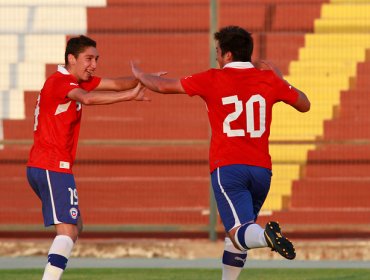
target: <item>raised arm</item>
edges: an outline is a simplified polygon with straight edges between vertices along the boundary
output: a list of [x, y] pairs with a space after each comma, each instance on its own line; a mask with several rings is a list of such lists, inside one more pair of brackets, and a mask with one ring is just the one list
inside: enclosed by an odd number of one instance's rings
[[284, 79], [282, 74], [280, 70], [272, 63], [268, 61], [261, 60], [254, 63], [254, 66], [259, 69], [264, 70], [272, 70], [275, 74], [277, 76], [285, 82], [298, 93], [298, 97], [297, 101], [293, 104], [291, 106], [295, 108], [297, 110], [301, 112], [306, 112], [310, 110], [310, 102], [308, 98], [305, 93], [291, 85], [285, 80]]
[[291, 106], [295, 108], [295, 109], [301, 112], [308, 112], [310, 109], [310, 102], [308, 98], [305, 93], [304, 93], [298, 89], [290, 85], [290, 86], [298, 92], [298, 97], [297, 101]]
[[134, 77], [130, 76], [132, 77], [109, 78], [102, 78], [97, 88], [95, 88], [95, 91], [123, 91], [134, 88], [137, 86], [139, 81]]
[[161, 77], [167, 72], [161, 72], [153, 74], [145, 73], [133, 62], [131, 62], [132, 70], [135, 77], [146, 87], [153, 91], [166, 94], [181, 94], [185, 92], [181, 84], [180, 79]]

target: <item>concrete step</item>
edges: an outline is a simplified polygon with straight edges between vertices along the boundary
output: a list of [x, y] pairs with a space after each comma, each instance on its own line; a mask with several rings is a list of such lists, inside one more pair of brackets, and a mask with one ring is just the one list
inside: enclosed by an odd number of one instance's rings
[[309, 164], [304, 167], [304, 173], [306, 177], [319, 178], [349, 178], [347, 177], [354, 178], [369, 178], [370, 163], [369, 161], [359, 162], [353, 161], [355, 162], [351, 162], [337, 163], [327, 162], [316, 164]]
[[272, 215], [261, 215], [258, 219], [259, 224], [264, 224], [272, 220], [279, 221], [283, 225], [309, 225], [312, 227], [321, 225], [323, 227], [328, 226], [335, 225], [348, 228], [348, 226], [353, 225], [368, 225], [370, 218], [370, 208], [349, 209], [337, 208], [332, 209], [318, 208], [307, 208], [298, 210], [294, 208], [290, 208], [289, 210], [273, 212]]
[[328, 178], [318, 179], [310, 179], [309, 178], [293, 182], [293, 187], [291, 199], [291, 206], [297, 208], [317, 207], [320, 208], [337, 208], [341, 207], [346, 208], [358, 208], [363, 207], [365, 208], [369, 206], [368, 199], [370, 192], [370, 179], [365, 179], [357, 180], [353, 178], [333, 179]]

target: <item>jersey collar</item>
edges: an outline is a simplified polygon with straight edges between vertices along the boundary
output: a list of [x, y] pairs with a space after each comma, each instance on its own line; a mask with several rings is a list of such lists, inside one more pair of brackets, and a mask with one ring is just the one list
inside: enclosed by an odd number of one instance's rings
[[253, 64], [249, 62], [243, 62], [237, 61], [235, 62], [236, 61], [228, 63], [222, 68], [230, 68], [245, 69], [254, 68]]
[[70, 74], [64, 66], [65, 65], [58, 65], [57, 71], [61, 73], [62, 74], [66, 75], [70, 75]]

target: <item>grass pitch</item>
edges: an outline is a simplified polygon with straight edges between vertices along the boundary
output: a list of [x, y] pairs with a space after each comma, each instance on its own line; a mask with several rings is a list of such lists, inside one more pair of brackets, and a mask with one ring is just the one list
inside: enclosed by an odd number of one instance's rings
[[[221, 279], [221, 269], [164, 269], [160, 268], [156, 269], [142, 268], [139, 269], [135, 268], [130, 269], [126, 268], [105, 268], [103, 269], [67, 269], [63, 276], [63, 280], [119, 280], [158, 280], [162, 279], [181, 280], [210, 280]], [[240, 275], [239, 280], [255, 279], [264, 280], [330, 280], [366, 280], [370, 279], [370, 269], [244, 269]], [[42, 270], [38, 269], [16, 269], [12, 270], [0, 270], [0, 280], [17, 280], [21, 279], [38, 280], [42, 278]]]

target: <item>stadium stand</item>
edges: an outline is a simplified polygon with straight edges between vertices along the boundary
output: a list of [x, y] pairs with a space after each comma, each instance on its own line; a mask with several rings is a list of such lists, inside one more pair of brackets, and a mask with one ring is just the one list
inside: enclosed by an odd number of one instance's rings
[[279, 31], [277, 32], [286, 31], [309, 32], [313, 32], [314, 23], [313, 19], [319, 18], [323, 1], [317, 1], [317, 3], [306, 3], [299, 1], [295, 1], [294, 3], [280, 4], [276, 4], [274, 7], [274, 19], [272, 22], [272, 31]]
[[[259, 222], [275, 219], [297, 228], [306, 228], [313, 225], [364, 224], [370, 220], [370, 211], [365, 199], [370, 189], [366, 173], [370, 151], [364, 144], [370, 137], [366, 113], [368, 100], [364, 96], [369, 85], [366, 74], [370, 68], [365, 51], [370, 48], [370, 38], [367, 34], [369, 3], [359, 0], [357, 5], [349, 6], [345, 0], [304, 0], [299, 2], [291, 0], [220, 0], [220, 25], [238, 24], [252, 31], [255, 42], [254, 60], [267, 59], [276, 63], [282, 70], [287, 80], [307, 92], [312, 102], [312, 111], [306, 115], [299, 115], [292, 109], [276, 105], [271, 134], [271, 150], [274, 174], [270, 193]], [[152, 104], [132, 103], [90, 107], [85, 107], [75, 171], [82, 211], [87, 228], [99, 228], [109, 224], [111, 229], [125, 229], [122, 225], [131, 226], [148, 225], [155, 226], [188, 225], [187, 231], [207, 227], [209, 216], [209, 179], [207, 162], [209, 131], [203, 101], [195, 98], [152, 95]], [[129, 60], [140, 59], [140, 65], [147, 70], [168, 70], [170, 76], [181, 76], [208, 68], [209, 62], [209, 0], [159, 1], [155, 0], [59, 1], [36, 1], [30, 6], [27, 1], [14, 1], [18, 7], [0, 0], [0, 23], [5, 23], [12, 15], [17, 17], [17, 25], [0, 24], [0, 43], [9, 49], [9, 54], [0, 56], [7, 66], [0, 65], [1, 105], [5, 140], [23, 140], [32, 138], [33, 113], [36, 96], [44, 80], [62, 61], [66, 37], [76, 34], [86, 33], [97, 41], [101, 58], [97, 75], [130, 75]], [[0, 204], [0, 224], [18, 224], [39, 225], [41, 220], [37, 199], [26, 185], [23, 165], [28, 155], [29, 146], [6, 145], [0, 152], [0, 186], [12, 190], [12, 195], [20, 198], [15, 202], [3, 197]], [[57, 5], [62, 5], [62, 12], [55, 11]], [[358, 188], [358, 194], [351, 194], [354, 187]], [[337, 141], [347, 141], [345, 146]], [[20, 206], [28, 210], [20, 212]], [[359, 129], [354, 131], [353, 122]]]
[[305, 40], [305, 33], [301, 32], [270, 32], [263, 33], [262, 38], [263, 45], [266, 47], [261, 51], [264, 56], [278, 65], [283, 74], [286, 75], [289, 73], [289, 65], [298, 59], [299, 49], [304, 46]]
[[[274, 216], [281, 222], [296, 226], [301, 229], [316, 225], [329, 225], [321, 230], [344, 231], [353, 232], [353, 227], [346, 229], [340, 228], [344, 225], [356, 225], [356, 232], [369, 231], [367, 226], [370, 219], [370, 208], [366, 201], [370, 188], [368, 179], [369, 161], [369, 122], [365, 116], [368, 100], [366, 93], [369, 83], [367, 77], [369, 66], [368, 58], [369, 36], [364, 31], [368, 23], [358, 25], [358, 22], [363, 22], [370, 20], [368, 12], [369, 4], [361, 1], [352, 5], [344, 1], [332, 1], [333, 3], [323, 5], [321, 17], [315, 21], [315, 33], [305, 35], [305, 47], [300, 50], [298, 60], [291, 63], [288, 81], [295, 76], [306, 77], [315, 69], [315, 75], [310, 74], [310, 79], [301, 82], [303, 89], [310, 93], [316, 121], [322, 124], [312, 127], [305, 126], [305, 130], [312, 130], [311, 136], [316, 135], [317, 144], [315, 149], [309, 149], [307, 155], [307, 163], [301, 167], [301, 178], [294, 181], [291, 196], [287, 201], [289, 211], [281, 211]], [[317, 134], [313, 130], [322, 126], [322, 132]], [[298, 77], [296, 84], [301, 84]]]

